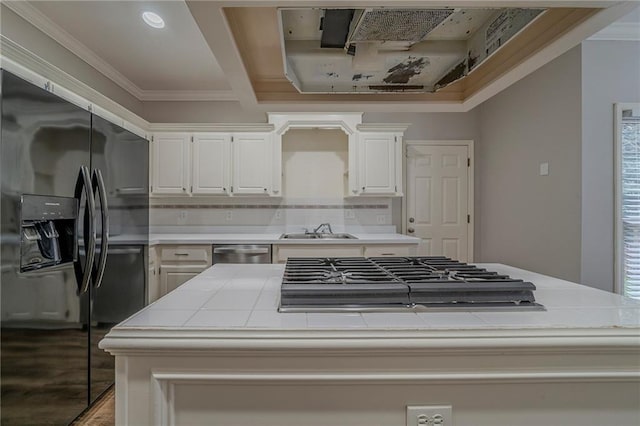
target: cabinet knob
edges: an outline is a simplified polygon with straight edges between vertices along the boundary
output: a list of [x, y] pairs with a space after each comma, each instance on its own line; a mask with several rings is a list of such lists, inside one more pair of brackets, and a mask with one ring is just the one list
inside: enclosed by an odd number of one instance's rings
[[279, 190], [274, 190], [273, 193], [275, 194], [279, 193]]
[[408, 233], [413, 233], [416, 231], [412, 228], [408, 228]]
[[363, 185], [362, 189], [363, 193], [365, 191], [365, 187]]
[[186, 188], [184, 187], [182, 188], [183, 192], [186, 192]]
[[264, 192], [267, 192], [267, 188], [264, 188]]
[[410, 223], [414, 223], [415, 219], [412, 217], [410, 217], [409, 220]]
[[226, 188], [223, 187], [223, 191], [226, 192]]
[[355, 195], [357, 193], [357, 189], [353, 189], [352, 191]]

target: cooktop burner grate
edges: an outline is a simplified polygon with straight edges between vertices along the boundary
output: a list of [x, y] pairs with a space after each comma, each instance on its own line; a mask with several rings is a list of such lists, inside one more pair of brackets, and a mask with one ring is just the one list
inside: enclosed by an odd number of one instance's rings
[[369, 310], [444, 308], [459, 309], [494, 309], [498, 308], [523, 309], [543, 309], [535, 301], [534, 294], [535, 286], [531, 283], [441, 256], [426, 257], [325, 258], [288, 258], [281, 288], [281, 310], [311, 311], [320, 309]]

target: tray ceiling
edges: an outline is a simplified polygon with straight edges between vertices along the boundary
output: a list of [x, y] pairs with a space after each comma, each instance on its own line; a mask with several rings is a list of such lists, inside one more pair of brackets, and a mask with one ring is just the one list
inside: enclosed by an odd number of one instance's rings
[[[269, 111], [466, 111], [533, 71], [632, 10], [631, 3], [614, 0], [556, 1], [518, 0], [514, 1], [476, 0], [423, 1], [403, 0], [310, 0], [106, 1], [2, 1], [5, 5], [141, 100], [238, 100], [245, 109]], [[507, 38], [500, 37], [495, 51], [487, 53], [485, 60], [474, 59], [475, 53], [487, 48], [488, 26], [500, 16], [501, 8], [510, 6], [543, 11]], [[319, 26], [319, 20], [335, 9], [354, 9], [344, 45], [339, 45], [344, 34], [332, 37]], [[140, 15], [145, 9], [161, 14], [167, 25], [162, 31], [143, 25]], [[402, 91], [377, 90], [369, 86], [405, 85]], [[391, 15], [379, 12], [385, 6], [400, 10]]]

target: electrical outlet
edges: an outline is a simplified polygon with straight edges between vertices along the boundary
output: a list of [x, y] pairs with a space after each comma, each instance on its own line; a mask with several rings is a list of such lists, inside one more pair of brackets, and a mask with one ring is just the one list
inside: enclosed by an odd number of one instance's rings
[[281, 219], [282, 217], [282, 210], [278, 209], [277, 209], [275, 213], [275, 219]]
[[231, 211], [226, 211], [226, 220], [228, 221], [232, 221], [233, 219], [233, 212]]
[[452, 415], [452, 406], [448, 405], [449, 406], [407, 406], [407, 411], [406, 426], [453, 426]]
[[376, 219], [378, 224], [385, 224], [386, 222], [386, 216], [384, 215], [377, 215]]
[[355, 213], [354, 209], [345, 209], [345, 218], [348, 219], [355, 219]]
[[180, 210], [178, 214], [177, 222], [179, 225], [183, 225], [186, 224], [187, 220], [188, 214], [186, 210]]

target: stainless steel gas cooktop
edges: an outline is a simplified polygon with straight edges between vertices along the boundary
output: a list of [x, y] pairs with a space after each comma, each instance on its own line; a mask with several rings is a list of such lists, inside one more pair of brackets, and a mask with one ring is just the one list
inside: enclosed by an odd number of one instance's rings
[[444, 257], [425, 257], [334, 258], [288, 258], [281, 288], [280, 312], [404, 311], [411, 310], [421, 311], [436, 310], [544, 310], [543, 306], [535, 302], [534, 292], [536, 288], [534, 284]]

